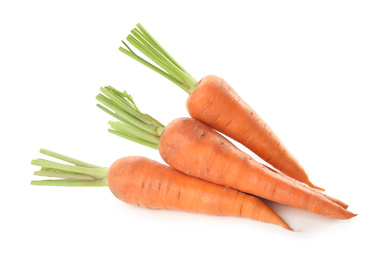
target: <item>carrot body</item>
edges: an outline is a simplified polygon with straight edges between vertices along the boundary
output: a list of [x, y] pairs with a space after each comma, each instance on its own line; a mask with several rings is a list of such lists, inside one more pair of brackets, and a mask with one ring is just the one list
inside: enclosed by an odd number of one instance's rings
[[137, 205], [143, 207], [157, 209], [170, 209], [201, 213], [213, 215], [223, 215], [238, 216], [275, 224], [279, 225], [291, 231], [289, 226], [271, 209], [259, 199], [230, 188], [207, 182], [203, 180], [188, 176], [174, 169], [144, 157], [136, 156], [131, 157], [125, 157], [114, 162], [110, 168], [108, 174], [108, 184], [111, 191], [117, 198], [127, 203]]
[[165, 129], [160, 138], [159, 145], [159, 151], [164, 161], [171, 166], [179, 171], [198, 178], [221, 185], [223, 185], [276, 202], [311, 211], [318, 214], [338, 219], [349, 219], [355, 215], [317, 192], [312, 191], [296, 181], [285, 177], [272, 171], [267, 167], [254, 160], [247, 154], [235, 147], [232, 143], [209, 127], [202, 123], [192, 118], [179, 118], [172, 121]]
[[189, 113], [192, 117], [241, 143], [278, 170], [295, 179], [315, 188], [321, 189], [310, 182], [307, 174], [303, 168], [296, 159], [287, 149], [276, 135], [260, 116], [246, 103], [240, 97], [226, 81], [216, 76], [209, 75], [203, 78], [193, 93], [188, 97], [186, 105]]

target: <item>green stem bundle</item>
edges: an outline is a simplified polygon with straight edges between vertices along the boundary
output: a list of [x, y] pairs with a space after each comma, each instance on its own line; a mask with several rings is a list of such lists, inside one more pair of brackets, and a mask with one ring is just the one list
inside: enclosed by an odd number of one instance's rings
[[159, 138], [163, 131], [165, 126], [155, 119], [147, 114], [141, 112], [137, 107], [133, 99], [126, 91], [121, 92], [110, 86], [100, 88], [102, 93], [98, 94], [96, 98], [101, 104], [97, 104], [98, 107], [118, 120], [117, 122], [109, 121], [109, 125], [111, 126], [110, 132], [121, 137], [158, 150]]
[[131, 30], [131, 34], [127, 36], [126, 40], [151, 60], [155, 65], [142, 58], [132, 51], [126, 43], [122, 41], [126, 48], [120, 47], [119, 50], [125, 54], [163, 76], [171, 81], [180, 87], [189, 94], [190, 94], [197, 88], [198, 84], [197, 80], [188, 73], [154, 38], [142, 25], [138, 23], [135, 28]]
[[75, 159], [61, 154], [44, 149], [40, 149], [40, 153], [41, 153], [68, 163], [70, 164], [61, 163], [43, 159], [36, 159], [31, 161], [31, 164], [42, 167], [39, 171], [35, 171], [33, 175], [49, 177], [60, 179], [53, 179], [32, 181], [31, 185], [58, 186], [91, 186], [95, 187], [104, 186], [108, 186], [107, 179], [108, 168], [98, 166]]

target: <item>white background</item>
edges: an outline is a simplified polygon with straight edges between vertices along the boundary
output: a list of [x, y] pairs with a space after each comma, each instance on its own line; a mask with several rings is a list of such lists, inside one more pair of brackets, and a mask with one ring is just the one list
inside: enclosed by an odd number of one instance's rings
[[[30, 257], [42, 259], [263, 259], [281, 259], [287, 257], [306, 259], [337, 259], [359, 257], [382, 259], [390, 257], [389, 241], [390, 225], [390, 162], [391, 14], [390, 1], [127, 1], [2, 1], [0, 5], [1, 158], [1, 241], [0, 259], [19, 259]], [[296, 232], [289, 232], [279, 227], [241, 218], [210, 216], [180, 212], [144, 209], [122, 203], [113, 196], [107, 188], [36, 187], [29, 184], [37, 167], [30, 165], [30, 160], [40, 157], [38, 150], [42, 147], [106, 167], [115, 160], [126, 155], [143, 155], [162, 162], [157, 151], [130, 142], [107, 133], [109, 117], [97, 108], [95, 98], [101, 86], [110, 85], [131, 93], [141, 109], [167, 124], [174, 118], [187, 115], [185, 104], [187, 94], [175, 85], [119, 52], [118, 47], [137, 22], [141, 22], [197, 80], [208, 74], [215, 74], [227, 80], [242, 97], [260, 114], [307, 170], [313, 182], [327, 189], [327, 193], [348, 203], [358, 217], [345, 221], [339, 221], [273, 203], [269, 203]]]

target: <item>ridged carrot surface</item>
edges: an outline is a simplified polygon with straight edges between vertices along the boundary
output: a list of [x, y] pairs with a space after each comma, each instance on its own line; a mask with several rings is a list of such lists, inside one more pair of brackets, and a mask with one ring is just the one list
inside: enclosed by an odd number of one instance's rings
[[111, 191], [117, 198], [127, 203], [149, 208], [160, 209], [170, 209], [201, 213], [212, 215], [223, 215], [244, 217], [260, 221], [279, 225], [291, 231], [289, 226], [271, 209], [259, 199], [230, 188], [207, 182], [184, 174], [174, 169], [147, 158], [136, 156], [131, 157], [125, 157], [114, 162], [110, 168], [108, 175], [108, 183]]
[[169, 123], [164, 130], [160, 138], [159, 145], [159, 151], [164, 161], [174, 168], [189, 175], [211, 182], [221, 185], [228, 186], [246, 193], [252, 194], [266, 199], [298, 208], [307, 210], [318, 214], [338, 219], [348, 219], [355, 216], [355, 214], [318, 193], [306, 188], [295, 180], [291, 180], [272, 171], [267, 167], [261, 164], [236, 147], [228, 140], [203, 123], [191, 118], [178, 118]]
[[108, 108], [98, 104], [100, 108], [121, 121], [117, 122], [108, 121], [111, 127], [109, 132], [138, 143], [157, 149], [165, 162], [180, 172], [220, 185], [227, 186], [237, 190], [263, 198], [337, 219], [347, 219], [356, 215], [346, 210], [348, 205], [321, 192], [301, 182], [274, 170], [253, 159], [247, 154], [239, 149], [222, 135], [208, 126], [193, 118], [177, 118], [165, 126], [149, 115], [141, 112], [136, 106], [132, 97], [125, 92], [121, 92], [111, 87], [101, 88], [102, 93], [97, 96], [98, 100]]
[[203, 78], [198, 86], [192, 94], [188, 97], [186, 105], [188, 111], [191, 116], [199, 121], [228, 136], [242, 144], [278, 170], [297, 180], [307, 184], [312, 187], [319, 188], [310, 182], [307, 174], [304, 169], [293, 155], [288, 150], [277, 136], [261, 117], [244, 101], [240, 97], [226, 81], [216, 76], [210, 75]]
[[91, 164], [60, 154], [41, 148], [41, 153], [69, 163], [67, 164], [41, 159], [33, 160], [32, 165], [41, 166], [41, 170], [34, 172], [34, 175], [59, 178], [46, 180], [34, 181], [30, 183], [35, 185], [56, 186], [108, 186], [113, 194], [119, 199], [126, 203], [153, 209], [166, 209], [177, 210], [215, 215], [221, 215], [243, 217], [281, 226], [288, 230], [292, 230], [279, 216], [260, 199], [233, 189], [215, 184], [193, 177], [184, 174], [172, 168], [142, 156], [130, 156], [119, 159], [112, 164], [110, 168], [102, 167]]

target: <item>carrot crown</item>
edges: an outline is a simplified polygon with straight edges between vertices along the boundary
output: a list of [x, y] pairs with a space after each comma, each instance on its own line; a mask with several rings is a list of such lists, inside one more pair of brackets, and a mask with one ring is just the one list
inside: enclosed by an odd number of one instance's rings
[[102, 93], [98, 94], [96, 98], [101, 104], [97, 104], [98, 107], [118, 120], [117, 122], [109, 121], [110, 128], [109, 132], [119, 136], [146, 146], [156, 149], [158, 149], [159, 138], [163, 131], [165, 126], [155, 119], [147, 114], [141, 112], [136, 105], [133, 99], [126, 91], [121, 92], [110, 86], [100, 88]]
[[125, 54], [163, 76], [177, 85], [190, 94], [197, 88], [198, 82], [165, 50], [143, 26], [139, 22], [135, 28], [131, 30], [131, 34], [127, 36], [126, 40], [151, 60], [155, 65], [142, 58], [132, 51], [126, 43], [122, 41], [126, 48], [120, 47], [119, 50]]
[[93, 186], [97, 187], [102, 186], [108, 186], [107, 180], [108, 168], [98, 166], [81, 161], [55, 152], [44, 149], [40, 149], [40, 153], [44, 154], [68, 163], [70, 164], [56, 162], [44, 159], [36, 159], [31, 161], [31, 164], [42, 167], [39, 171], [35, 171], [33, 175], [40, 176], [59, 178], [59, 179], [38, 180], [30, 182], [33, 185], [56, 186]]

